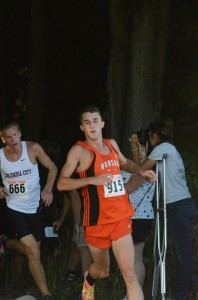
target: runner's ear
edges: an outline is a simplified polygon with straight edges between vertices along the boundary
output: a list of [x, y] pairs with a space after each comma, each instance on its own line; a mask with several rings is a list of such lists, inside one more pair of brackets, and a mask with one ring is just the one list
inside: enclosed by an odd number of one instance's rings
[[5, 138], [3, 137], [1, 137], [2, 142], [5, 144], [6, 142], [5, 143]]

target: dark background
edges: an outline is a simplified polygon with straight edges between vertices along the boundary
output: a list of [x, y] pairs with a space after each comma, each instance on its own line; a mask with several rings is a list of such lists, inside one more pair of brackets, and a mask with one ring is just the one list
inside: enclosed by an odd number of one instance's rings
[[[32, 66], [32, 37], [33, 33], [32, 18], [32, 10], [33, 4], [43, 3], [45, 7], [42, 18], [43, 22], [43, 35], [38, 48], [42, 46], [43, 55], [41, 60], [44, 65], [45, 72], [43, 85], [44, 91], [41, 107], [42, 112], [40, 142], [48, 140], [59, 142], [63, 153], [57, 158], [57, 164], [60, 169], [64, 161], [66, 152], [75, 141], [82, 137], [79, 129], [78, 114], [83, 107], [92, 104], [97, 105], [108, 116], [107, 110], [109, 106], [108, 79], [113, 37], [111, 32], [110, 7], [114, 1], [99, 0], [0, 0], [0, 119], [16, 119], [24, 129], [24, 121], [27, 110]], [[198, 182], [197, 178], [198, 160], [197, 152], [198, 144], [198, 17], [198, 0], [170, 0], [170, 8], [168, 23], [168, 41], [165, 62], [162, 91], [162, 102], [161, 114], [170, 115], [175, 123], [177, 147], [181, 153], [185, 163], [188, 183], [196, 202], [198, 198]], [[64, 249], [50, 252], [50, 248], [46, 246], [45, 268], [50, 284], [54, 287], [53, 274], [60, 274], [65, 267], [61, 259], [69, 257], [66, 246]], [[62, 206], [62, 195], [51, 207], [46, 209], [44, 216], [50, 224], [60, 214]], [[162, 0], [121, 0], [122, 4], [129, 4], [141, 10], [147, 4], [162, 3]], [[151, 251], [145, 257], [148, 272], [148, 278], [151, 282], [153, 270], [152, 257], [153, 243], [146, 248]], [[127, 134], [129, 129], [125, 127], [124, 119], [111, 125], [118, 129], [122, 124]], [[39, 112], [34, 114], [33, 127], [39, 120]], [[43, 184], [46, 173], [41, 169], [42, 177], [41, 184]], [[171, 252], [170, 268], [174, 262], [174, 257]], [[113, 288], [118, 287], [119, 280], [113, 283]], [[124, 107], [123, 116], [127, 114], [128, 107]], [[127, 17], [128, 11], [124, 10], [122, 15]], [[196, 247], [197, 230], [194, 235]], [[61, 281], [57, 276], [57, 287]], [[2, 209], [0, 210], [2, 221], [3, 217]], [[54, 270], [49, 263], [54, 263]], [[55, 150], [52, 145], [51, 154]], [[173, 282], [172, 276], [168, 280]], [[13, 283], [13, 278], [8, 283]], [[197, 267], [197, 255], [195, 255]], [[152, 88], [156, 85], [154, 81]], [[13, 276], [13, 272], [8, 273]], [[22, 279], [18, 275], [17, 279]], [[63, 237], [67, 237], [66, 233]]]
[[[45, 8], [43, 16], [43, 45], [45, 61], [44, 96], [42, 107], [42, 123], [40, 140], [51, 139], [57, 141], [65, 151], [81, 136], [78, 124], [79, 111], [86, 105], [95, 104], [104, 112], [108, 107], [107, 77], [112, 44], [112, 38], [110, 31], [109, 1], [103, 0], [86, 0], [72, 1], [61, 0], [57, 1], [43, 1]], [[162, 95], [165, 100], [161, 110], [171, 115], [178, 126], [185, 124], [189, 131], [196, 130], [198, 126], [197, 115], [198, 109], [197, 72], [198, 62], [197, 57], [198, 45], [197, 14], [198, 2], [193, 0], [170, 1], [171, 5], [169, 24], [168, 42]], [[31, 46], [32, 31], [31, 18], [31, 6], [33, 2], [29, 0], [14, 0], [12, 1], [1, 1], [1, 69], [1, 85], [4, 91], [0, 96], [5, 98], [7, 108], [6, 117], [15, 118], [22, 124], [27, 107], [28, 89], [28, 83], [30, 78]], [[1, 106], [1, 118], [5, 117]], [[144, 1], [140, 1], [139, 5], [145, 5]], [[131, 1], [136, 6], [136, 1]], [[34, 121], [37, 122], [37, 114]]]
[[[97, 104], [103, 111], [107, 105], [106, 76], [109, 57], [110, 41], [108, 11], [108, 1], [91, 1], [49, 1], [46, 12], [45, 47], [46, 68], [45, 87], [45, 99], [43, 107], [43, 120], [42, 137], [57, 140], [62, 144], [69, 143], [70, 145], [79, 133], [78, 118], [79, 111], [85, 106], [91, 104]], [[9, 111], [9, 115], [15, 115], [22, 124], [23, 118], [23, 112], [26, 108], [28, 82], [31, 51], [31, 18], [30, 1], [24, 0], [19, 1], [4, 1], [2, 10], [3, 14], [2, 34], [3, 38], [3, 50], [5, 66], [4, 73], [7, 101], [10, 102]]]

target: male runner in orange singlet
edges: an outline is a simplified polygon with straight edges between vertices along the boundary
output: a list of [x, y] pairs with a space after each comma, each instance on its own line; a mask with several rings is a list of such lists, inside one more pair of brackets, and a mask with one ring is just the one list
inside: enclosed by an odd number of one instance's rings
[[[85, 279], [82, 294], [82, 300], [94, 300], [94, 295], [95, 279], [102, 278], [109, 276], [110, 259], [109, 254], [109, 248], [112, 247], [116, 259], [126, 285], [128, 298], [130, 300], [140, 300], [144, 299], [143, 293], [134, 270], [134, 252], [131, 234], [132, 229], [130, 217], [134, 214], [132, 207], [128, 200], [128, 196], [125, 190], [120, 173], [120, 169], [142, 176], [151, 182], [156, 181], [156, 175], [152, 170], [144, 171], [138, 166], [128, 159], [121, 153], [117, 144], [114, 140], [107, 140], [102, 138], [102, 130], [104, 123], [100, 112], [97, 107], [88, 107], [81, 112], [80, 117], [80, 127], [85, 136], [85, 141], [80, 141], [73, 145], [69, 151], [67, 157], [66, 162], [63, 167], [57, 183], [57, 187], [60, 191], [77, 189], [81, 189], [81, 202], [82, 224], [85, 228], [85, 238], [88, 244], [94, 262], [85, 274]], [[75, 171], [78, 178], [70, 178]]]

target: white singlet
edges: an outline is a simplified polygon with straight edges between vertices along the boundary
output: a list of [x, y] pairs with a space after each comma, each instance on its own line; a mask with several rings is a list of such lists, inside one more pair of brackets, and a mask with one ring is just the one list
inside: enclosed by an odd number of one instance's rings
[[35, 213], [39, 205], [40, 195], [40, 180], [38, 168], [38, 164], [33, 164], [30, 160], [28, 156], [26, 143], [24, 140], [22, 143], [22, 154], [19, 160], [14, 162], [8, 161], [5, 156], [3, 148], [0, 149], [0, 166], [3, 183], [7, 190], [7, 196], [6, 198], [7, 206], [11, 209], [25, 213]]

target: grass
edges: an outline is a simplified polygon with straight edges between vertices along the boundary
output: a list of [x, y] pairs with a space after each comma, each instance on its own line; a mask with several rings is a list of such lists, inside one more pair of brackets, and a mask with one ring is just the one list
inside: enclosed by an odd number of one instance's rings
[[[74, 293], [66, 287], [66, 281], [63, 277], [67, 270], [68, 259], [72, 250], [71, 241], [71, 226], [64, 226], [59, 239], [54, 238], [43, 238], [41, 246], [41, 258], [46, 274], [48, 284], [51, 292], [56, 296], [57, 300], [77, 300], [74, 295], [78, 294], [81, 290], [82, 286], [82, 276], [77, 280], [74, 286]], [[26, 260], [21, 256], [14, 254], [7, 264], [3, 264], [0, 260], [0, 292], [9, 295], [12, 299], [27, 294], [32, 294], [39, 300], [41, 298], [37, 288], [34, 283], [29, 273]], [[198, 180], [197, 172], [198, 158], [197, 154], [198, 138], [196, 134], [192, 135], [188, 134], [179, 128], [177, 131], [177, 142], [180, 146], [181, 153], [185, 163], [187, 180], [195, 200], [198, 198]], [[96, 300], [121, 300], [125, 294], [125, 286], [122, 278], [114, 258], [111, 251], [111, 267], [109, 279], [98, 280], [96, 286]], [[153, 251], [154, 229], [146, 243], [144, 256], [146, 271], [146, 275], [144, 289], [145, 300], [151, 300], [154, 264], [153, 259]], [[168, 239], [168, 247], [166, 263], [166, 268], [167, 274], [166, 278], [167, 286], [167, 295], [171, 295], [172, 285], [174, 282], [175, 258], [171, 243]], [[191, 300], [198, 299], [198, 278], [198, 217], [193, 227], [193, 248], [195, 271], [197, 277], [193, 289]], [[54, 201], [58, 204], [48, 209], [45, 213], [45, 217], [49, 225], [59, 215], [62, 207], [62, 200], [58, 201]], [[158, 288], [158, 299], [163, 299], [160, 295], [160, 291]]]
[[[66, 285], [66, 281], [63, 277], [67, 270], [67, 266], [71, 248], [71, 229], [64, 228], [59, 239], [53, 238], [43, 238], [41, 250], [41, 258], [46, 274], [49, 287], [52, 293], [56, 296], [57, 300], [77, 300], [74, 295], [80, 293], [82, 286], [82, 277], [78, 279], [74, 286], [74, 293], [67, 289]], [[21, 296], [25, 294], [31, 294], [38, 299], [41, 299], [37, 289], [29, 273], [27, 266], [27, 261], [21, 256], [14, 255], [6, 266], [2, 265], [0, 273], [6, 293], [12, 297]], [[111, 251], [111, 269], [109, 279], [97, 280], [96, 291], [96, 300], [121, 300], [125, 294], [125, 286], [114, 258], [114, 257]], [[152, 233], [146, 245], [144, 259], [145, 259], [146, 273], [144, 289], [145, 300], [152, 299], [153, 263], [153, 242], [154, 234]], [[172, 283], [174, 280], [174, 255], [170, 241], [168, 241], [168, 248], [166, 269], [167, 271], [167, 295], [171, 293]], [[198, 272], [198, 255], [197, 251], [198, 247], [198, 220], [197, 218], [193, 228], [193, 244], [195, 267], [195, 271]], [[162, 299], [159, 291], [158, 299]], [[191, 299], [197, 299], [195, 294]]]

